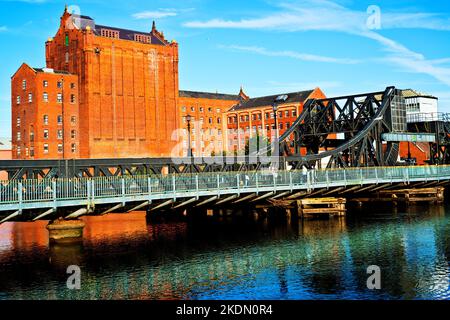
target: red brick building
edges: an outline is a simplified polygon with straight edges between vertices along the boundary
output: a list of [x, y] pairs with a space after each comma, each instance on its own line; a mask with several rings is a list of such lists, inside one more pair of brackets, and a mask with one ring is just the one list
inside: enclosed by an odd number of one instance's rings
[[[228, 151], [243, 151], [248, 140], [257, 135], [267, 136], [269, 142], [276, 136], [275, 125], [275, 117], [272, 105], [279, 95], [268, 96], [249, 99], [241, 90], [241, 96], [245, 98], [227, 113], [228, 141]], [[278, 133], [281, 136], [295, 121], [303, 109], [304, 103], [309, 99], [324, 99], [326, 97], [319, 87], [313, 90], [290, 93], [286, 94], [288, 99], [284, 103], [279, 105], [277, 113]]]
[[[92, 18], [68, 13], [66, 7], [55, 36], [46, 42], [46, 68], [32, 68], [24, 63], [12, 77], [13, 157], [20, 159], [166, 157], [188, 155], [187, 115], [191, 116], [191, 147], [195, 156], [203, 156], [241, 149], [256, 127], [260, 131], [267, 127], [270, 135], [272, 121], [271, 104], [274, 97], [266, 97], [251, 99], [242, 91], [236, 95], [187, 91], [178, 91], [178, 44], [174, 41], [168, 42], [154, 24], [149, 32], [135, 31], [97, 24]], [[295, 120], [307, 98], [325, 97], [319, 88], [308, 92], [291, 94], [287, 104], [280, 106], [279, 124], [281, 133]], [[241, 128], [245, 134], [237, 134], [237, 127]]]
[[176, 103], [178, 92], [178, 45], [175, 41], [169, 43], [154, 25], [150, 32], [141, 32], [99, 25], [90, 17], [69, 14], [66, 9], [61, 19], [60, 26], [55, 36], [46, 43], [46, 67], [78, 75], [80, 122], [80, 157], [85, 158], [168, 156], [177, 143], [177, 136], [172, 141], [172, 134], [178, 128], [179, 114]]
[[202, 156], [207, 157], [216, 154], [220, 154], [227, 149], [226, 131], [227, 133], [226, 112], [240, 101], [240, 96], [227, 94], [186, 91], [180, 91], [178, 102], [181, 118], [180, 126], [181, 156], [187, 156], [189, 147], [188, 144], [187, 115], [191, 116], [191, 147], [194, 156]]
[[78, 77], [65, 71], [56, 71], [52, 69], [46, 69], [33, 68], [24, 63], [12, 77], [12, 133], [13, 159], [48, 159], [79, 158], [79, 140], [80, 136], [79, 125], [79, 114]]

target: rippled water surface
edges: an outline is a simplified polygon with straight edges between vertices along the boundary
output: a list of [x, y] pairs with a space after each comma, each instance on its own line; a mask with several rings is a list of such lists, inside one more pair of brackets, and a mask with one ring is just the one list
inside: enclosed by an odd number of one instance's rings
[[[144, 213], [85, 218], [86, 224], [84, 243], [76, 245], [48, 245], [46, 222], [32, 223], [6, 223], [0, 227], [0, 299], [449, 299], [450, 262], [450, 209], [442, 207], [419, 207], [406, 210], [381, 209], [377, 211], [359, 210], [351, 212], [347, 217], [313, 221], [295, 221], [247, 218], [214, 218], [198, 221], [151, 224], [146, 222]], [[367, 268], [370, 264], [380, 266], [382, 274], [382, 289], [375, 292], [367, 289]], [[68, 290], [66, 268], [70, 265], [79, 265], [82, 271], [81, 290]]]

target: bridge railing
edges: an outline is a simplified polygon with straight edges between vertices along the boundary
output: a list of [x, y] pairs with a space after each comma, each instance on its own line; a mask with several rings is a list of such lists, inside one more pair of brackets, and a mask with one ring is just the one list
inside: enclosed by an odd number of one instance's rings
[[297, 171], [279, 171], [265, 170], [256, 172], [238, 173], [212, 173], [139, 176], [104, 177], [71, 179], [33, 180], [12, 180], [0, 182], [0, 211], [3, 204], [29, 203], [72, 200], [81, 200], [101, 198], [110, 198], [130, 196], [148, 196], [166, 195], [179, 197], [188, 193], [212, 193], [226, 190], [238, 193], [247, 191], [252, 192], [264, 189], [272, 190], [277, 188], [288, 187], [292, 189], [312, 189], [325, 186], [344, 186], [364, 184], [440, 180], [446, 179], [450, 181], [450, 166], [419, 166], [415, 167], [388, 167]]

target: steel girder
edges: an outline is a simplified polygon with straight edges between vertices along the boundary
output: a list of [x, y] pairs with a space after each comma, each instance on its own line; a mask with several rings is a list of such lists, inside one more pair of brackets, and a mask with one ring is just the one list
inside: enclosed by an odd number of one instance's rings
[[[383, 92], [379, 92], [319, 100], [310, 100], [305, 103], [304, 110], [293, 125], [280, 139], [280, 149], [294, 168], [299, 169], [305, 167], [309, 169], [322, 167], [335, 168], [395, 165], [398, 157], [399, 143], [389, 142], [383, 145], [382, 134], [392, 132], [392, 123], [391, 106], [395, 97], [400, 93], [393, 87], [389, 87]], [[338, 134], [343, 135], [343, 139], [337, 139]], [[306, 150], [306, 154], [302, 154], [301, 149]]]

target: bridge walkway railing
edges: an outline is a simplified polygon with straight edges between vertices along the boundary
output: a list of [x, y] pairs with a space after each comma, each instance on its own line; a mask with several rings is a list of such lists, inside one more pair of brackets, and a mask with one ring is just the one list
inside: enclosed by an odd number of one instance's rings
[[389, 183], [450, 180], [450, 166], [419, 166], [415, 167], [387, 167], [298, 171], [277, 171], [267, 170], [255, 172], [239, 173], [215, 173], [179, 174], [140, 176], [102, 177], [71, 179], [12, 180], [0, 182], [0, 211], [48, 207], [50, 203], [53, 207], [103, 203], [114, 203], [120, 200], [124, 202], [128, 199], [146, 200], [174, 199], [195, 196], [210, 196], [259, 192], [295, 190], [309, 190], [327, 187], [341, 187], [372, 184]]

